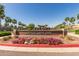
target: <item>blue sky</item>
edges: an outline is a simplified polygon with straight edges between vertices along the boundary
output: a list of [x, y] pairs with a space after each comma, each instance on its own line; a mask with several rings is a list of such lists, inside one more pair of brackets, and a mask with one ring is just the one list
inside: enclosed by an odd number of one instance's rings
[[13, 18], [14, 18], [18, 21], [20, 21], [26, 24], [33, 23], [37, 25], [40, 24], [48, 24], [50, 26], [54, 26], [63, 22], [65, 17], [71, 17], [75, 16], [76, 18], [76, 16], [79, 12], [79, 4], [75, 3], [77, 4], [70, 3], [72, 4], [65, 3], [61, 4], [63, 3], [36, 3], [38, 4], [30, 3], [24, 3], [26, 4], [20, 3], [15, 3], [17, 4], [11, 3], [6, 3], [8, 4], [4, 4], [5, 8], [5, 14], [10, 17]]

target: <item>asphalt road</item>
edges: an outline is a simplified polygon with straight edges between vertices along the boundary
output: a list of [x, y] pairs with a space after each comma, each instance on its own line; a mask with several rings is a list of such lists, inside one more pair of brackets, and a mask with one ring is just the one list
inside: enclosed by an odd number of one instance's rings
[[49, 52], [51, 53], [45, 52], [20, 52], [8, 51], [0, 50], [0, 56], [79, 56], [79, 52], [75, 52], [69, 53], [70, 52], [60, 53], [55, 53]]

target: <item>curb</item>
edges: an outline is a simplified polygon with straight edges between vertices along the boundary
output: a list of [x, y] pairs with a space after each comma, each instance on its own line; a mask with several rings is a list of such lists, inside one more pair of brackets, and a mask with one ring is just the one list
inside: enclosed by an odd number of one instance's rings
[[29, 47], [33, 48], [31, 47], [42, 48], [64, 48], [75, 47], [79, 47], [79, 44], [66, 44], [54, 45], [42, 44], [0, 44], [0, 46], [4, 46], [17, 47]]
[[[22, 52], [53, 52], [58, 53], [71, 52], [79, 52], [79, 44], [73, 44], [75, 45], [71, 44], [59, 45], [54, 45], [49, 47], [49, 46], [46, 47], [45, 45], [43, 46], [39, 44], [40, 46], [38, 48], [38, 45], [32, 45], [18, 44], [0, 44], [0, 50], [13, 51], [17, 52], [15, 51]], [[72, 45], [72, 46], [71, 47], [71, 45]]]
[[19, 52], [49, 52], [54, 53], [52, 52], [56, 53], [60, 53], [71, 52], [71, 53], [74, 52], [79, 52], [79, 48], [78, 47], [76, 48], [77, 47], [70, 48], [72, 47], [66, 48], [41, 48], [31, 47], [33, 48], [29, 47], [24, 48], [26, 47], [17, 47], [5, 46], [0, 46], [0, 50], [3, 51], [1, 50], [6, 51], [10, 51], [14, 52], [12, 51]]

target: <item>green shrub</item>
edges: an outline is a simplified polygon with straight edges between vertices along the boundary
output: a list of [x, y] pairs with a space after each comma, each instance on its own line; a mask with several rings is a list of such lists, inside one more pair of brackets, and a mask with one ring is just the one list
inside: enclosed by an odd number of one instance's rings
[[79, 30], [75, 30], [75, 34], [79, 34]]
[[11, 33], [9, 32], [3, 31], [5, 32], [1, 31], [0, 32], [0, 37], [3, 36], [11, 35]]
[[33, 40], [33, 44], [39, 44], [40, 42], [40, 40]]

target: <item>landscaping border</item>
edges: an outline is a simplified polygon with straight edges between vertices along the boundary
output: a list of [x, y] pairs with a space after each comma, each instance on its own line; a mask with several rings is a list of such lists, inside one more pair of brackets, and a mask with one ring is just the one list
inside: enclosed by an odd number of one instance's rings
[[0, 44], [0, 46], [7, 46], [20, 47], [31, 47], [44, 48], [60, 48], [73, 47], [79, 47], [79, 44], [66, 44], [54, 45], [42, 44]]

